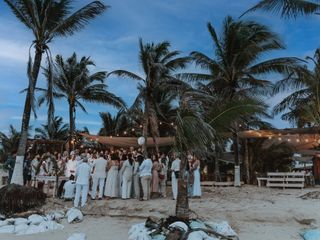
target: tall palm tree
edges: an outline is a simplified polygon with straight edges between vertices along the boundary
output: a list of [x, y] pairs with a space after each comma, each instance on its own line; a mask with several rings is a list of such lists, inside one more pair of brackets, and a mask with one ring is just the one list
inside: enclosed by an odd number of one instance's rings
[[[206, 24], [215, 48], [213, 59], [203, 53], [199, 52], [192, 52], [191, 55], [196, 65], [200, 67], [204, 72], [200, 74], [182, 74], [181, 77], [193, 81], [200, 82], [201, 86], [212, 95], [218, 96], [226, 102], [231, 102], [243, 99], [248, 99], [257, 100], [263, 96], [272, 92], [273, 84], [265, 78], [267, 74], [273, 73], [288, 75], [291, 71], [295, 71], [297, 66], [300, 61], [296, 58], [290, 58], [286, 57], [263, 60], [262, 57], [267, 53], [285, 48], [278, 35], [272, 32], [267, 26], [251, 21], [234, 20], [229, 15], [224, 22], [221, 37], [218, 36], [213, 26], [210, 23]], [[239, 119], [236, 119], [231, 128], [233, 135], [235, 158], [236, 166], [239, 166], [238, 145], [238, 139], [237, 135], [239, 124]]]
[[72, 0], [4, 0], [8, 6], [20, 22], [26, 26], [34, 35], [34, 40], [29, 48], [31, 52], [33, 46], [35, 50], [34, 59], [32, 60], [30, 52], [28, 64], [28, 90], [26, 96], [21, 128], [21, 138], [19, 144], [14, 172], [12, 179], [12, 183], [23, 185], [23, 165], [22, 167], [26, 148], [28, 131], [30, 119], [31, 111], [34, 107], [34, 90], [36, 86], [44, 52], [49, 58], [50, 63], [50, 53], [48, 44], [56, 38], [69, 36], [82, 29], [88, 22], [104, 12], [108, 7], [99, 1], [95, 1], [88, 4], [73, 13], [71, 12], [74, 1]]
[[42, 139], [53, 140], [65, 140], [68, 138], [69, 128], [68, 124], [64, 124], [63, 122], [63, 118], [61, 117], [56, 116], [53, 121], [49, 122], [46, 124], [42, 124], [42, 127], [40, 128], [36, 128], [35, 130], [36, 134], [40, 136]]
[[320, 126], [320, 48], [315, 51], [314, 57], [307, 57], [306, 59], [310, 61], [314, 66], [312, 70], [310, 70], [306, 67], [300, 69], [300, 71], [289, 79], [285, 79], [277, 82], [274, 90], [276, 94], [283, 91], [294, 91], [286, 97], [278, 104], [274, 108], [274, 113], [277, 114], [285, 112], [282, 116], [282, 119], [290, 122], [298, 127]]
[[259, 3], [254, 6], [245, 12], [243, 15], [249, 12], [252, 12], [260, 9], [266, 11], [275, 13], [281, 15], [281, 17], [290, 18], [295, 18], [302, 15], [311, 15], [316, 14], [320, 12], [320, 5], [319, 1], [315, 0], [260, 0]]
[[[122, 99], [107, 91], [107, 86], [104, 82], [107, 74], [106, 72], [100, 72], [90, 73], [89, 68], [90, 66], [94, 66], [94, 62], [88, 57], [82, 57], [79, 62], [75, 53], [65, 61], [61, 55], [56, 55], [53, 74], [53, 82], [54, 96], [59, 99], [63, 98], [68, 101], [69, 109], [69, 124], [70, 128], [69, 130], [70, 140], [74, 138], [75, 134], [75, 127], [76, 107], [78, 107], [85, 112], [87, 112], [83, 104], [85, 102], [91, 102], [109, 104], [112, 106], [119, 108], [124, 108], [125, 104]], [[39, 98], [45, 98], [49, 91], [42, 91], [43, 95]]]
[[[147, 138], [149, 130], [156, 146], [158, 152], [157, 142], [155, 138], [159, 136], [158, 118], [156, 112], [156, 107], [154, 103], [155, 93], [160, 90], [170, 92], [174, 91], [175, 93], [179, 89], [186, 87], [185, 83], [174, 76], [177, 71], [185, 68], [190, 59], [187, 57], [180, 57], [180, 51], [170, 51], [170, 43], [165, 41], [157, 44], [153, 43], [149, 44], [144, 44], [141, 38], [139, 42], [140, 51], [139, 55], [139, 59], [144, 75], [140, 76], [126, 70], [117, 70], [110, 73], [109, 75], [116, 75], [120, 77], [129, 78], [140, 81], [138, 86], [139, 92], [135, 102], [142, 104], [144, 109], [143, 114], [143, 136]], [[144, 151], [146, 151], [146, 144], [144, 147]]]
[[[100, 112], [100, 119], [101, 117], [103, 127], [99, 131], [98, 135], [103, 136], [117, 136], [121, 135], [130, 136], [132, 131], [130, 130], [134, 128], [134, 127], [129, 120], [124, 111], [120, 110], [115, 116], [113, 116], [108, 112]], [[123, 133], [127, 132], [126, 133], [126, 134]]]

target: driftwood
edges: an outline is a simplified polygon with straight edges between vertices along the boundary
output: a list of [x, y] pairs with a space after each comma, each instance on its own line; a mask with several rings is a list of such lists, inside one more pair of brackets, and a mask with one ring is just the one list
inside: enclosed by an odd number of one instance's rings
[[43, 215], [44, 215], [44, 211], [34, 210], [30, 210], [32, 211], [28, 211], [14, 214], [14, 215], [11, 216], [14, 218], [27, 218], [32, 215], [34, 214]]

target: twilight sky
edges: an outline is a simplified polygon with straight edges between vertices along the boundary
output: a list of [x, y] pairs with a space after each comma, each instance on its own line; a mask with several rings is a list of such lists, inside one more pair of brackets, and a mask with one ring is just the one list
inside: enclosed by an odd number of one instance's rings
[[[139, 36], [146, 42], [157, 42], [165, 40], [170, 41], [174, 50], [180, 50], [187, 56], [191, 51], [198, 50], [212, 57], [213, 53], [211, 40], [206, 28], [206, 23], [210, 21], [219, 33], [222, 23], [227, 14], [236, 18], [258, 0], [160, 0], [105, 0], [104, 2], [112, 7], [105, 14], [89, 24], [85, 29], [71, 37], [57, 39], [49, 45], [54, 56], [61, 53], [67, 59], [74, 51], [79, 56], [90, 56], [96, 64], [94, 71], [102, 70], [111, 71], [117, 69], [126, 69], [137, 73], [141, 71], [138, 62], [138, 42]], [[16, 19], [4, 2], [0, 0], [0, 131], [7, 132], [10, 123], [19, 129], [23, 110], [25, 95], [19, 92], [27, 86], [26, 72], [29, 47], [33, 39], [30, 31]], [[320, 37], [319, 27], [320, 23], [320, 17], [302, 17], [295, 20], [287, 20], [262, 12], [246, 15], [245, 19], [255, 20], [270, 26], [272, 30], [280, 34], [287, 46], [286, 50], [275, 52], [265, 57], [276, 56], [294, 56], [303, 58], [308, 55], [312, 56], [315, 49], [319, 47]], [[98, 113], [109, 111], [114, 114], [116, 110], [108, 106], [95, 104], [85, 104], [88, 114], [83, 113], [79, 108], [77, 112], [76, 127], [81, 130], [86, 125], [92, 133], [96, 133], [101, 126], [101, 122]], [[135, 81], [114, 78], [107, 81], [110, 91], [120, 96], [130, 105], [137, 94]], [[62, 116], [68, 123], [68, 109], [66, 101], [56, 102], [56, 116]], [[37, 110], [38, 119], [30, 121], [33, 128], [46, 122], [46, 107], [44, 106]], [[281, 121], [278, 116], [271, 122], [278, 128], [289, 127], [288, 123]], [[273, 105], [281, 100], [284, 94], [266, 100], [269, 105]], [[76, 6], [80, 6], [90, 2], [89, 0], [76, 0]], [[39, 86], [43, 85], [44, 79], [41, 73], [39, 80]]]

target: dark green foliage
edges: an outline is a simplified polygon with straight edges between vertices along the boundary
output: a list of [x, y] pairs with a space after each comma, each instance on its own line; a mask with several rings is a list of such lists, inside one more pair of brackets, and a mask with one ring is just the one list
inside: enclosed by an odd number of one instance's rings
[[0, 189], [0, 214], [3, 214], [8, 217], [16, 213], [24, 212], [33, 209], [38, 208], [45, 204], [46, 195], [41, 191], [37, 189], [29, 187], [14, 184], [10, 184]]

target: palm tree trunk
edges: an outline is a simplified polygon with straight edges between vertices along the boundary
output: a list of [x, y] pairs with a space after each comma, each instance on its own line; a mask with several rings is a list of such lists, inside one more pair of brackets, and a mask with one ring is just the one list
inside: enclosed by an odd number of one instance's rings
[[146, 100], [145, 105], [144, 111], [143, 128], [143, 137], [145, 138], [145, 142], [143, 146], [142, 147], [143, 153], [145, 156], [146, 158], [147, 154], [147, 145], [148, 133], [149, 117], [149, 112], [148, 114], [149, 109], [149, 105], [148, 100]]
[[217, 182], [221, 181], [220, 175], [219, 164], [219, 157], [220, 153], [216, 150], [215, 151], [215, 165], [214, 176], [214, 180]]
[[74, 103], [71, 101], [69, 101], [69, 123], [70, 127], [69, 132], [69, 150], [71, 150], [73, 145], [72, 142], [74, 139], [74, 132], [75, 128], [74, 123], [75, 125], [74, 120]]
[[[19, 143], [14, 169], [11, 181], [11, 183], [22, 185], [23, 185], [23, 163], [27, 145], [29, 125], [30, 121], [31, 109], [31, 103], [32, 99], [31, 98], [29, 90], [26, 95], [26, 97], [23, 115], [21, 129], [21, 137]], [[41, 65], [42, 55], [42, 51], [40, 47], [36, 47], [36, 50], [32, 72], [33, 82], [29, 83], [29, 85], [28, 90], [32, 87], [35, 88]], [[30, 86], [30, 84], [33, 84], [33, 86]]]
[[176, 217], [183, 220], [189, 220], [190, 210], [189, 211], [188, 192], [188, 188], [187, 184], [184, 180], [184, 175], [186, 163], [186, 158], [185, 156], [181, 156], [180, 175], [178, 181], [178, 193], [176, 203]]
[[245, 171], [246, 177], [246, 183], [249, 184], [250, 184], [250, 171], [249, 154], [248, 143], [248, 139], [244, 139], [244, 149], [245, 147], [244, 156]]
[[233, 135], [234, 145], [235, 164], [234, 182], [234, 185], [237, 186], [241, 186], [240, 179], [240, 166], [239, 149], [239, 141], [237, 129], [235, 129], [235, 131]]

